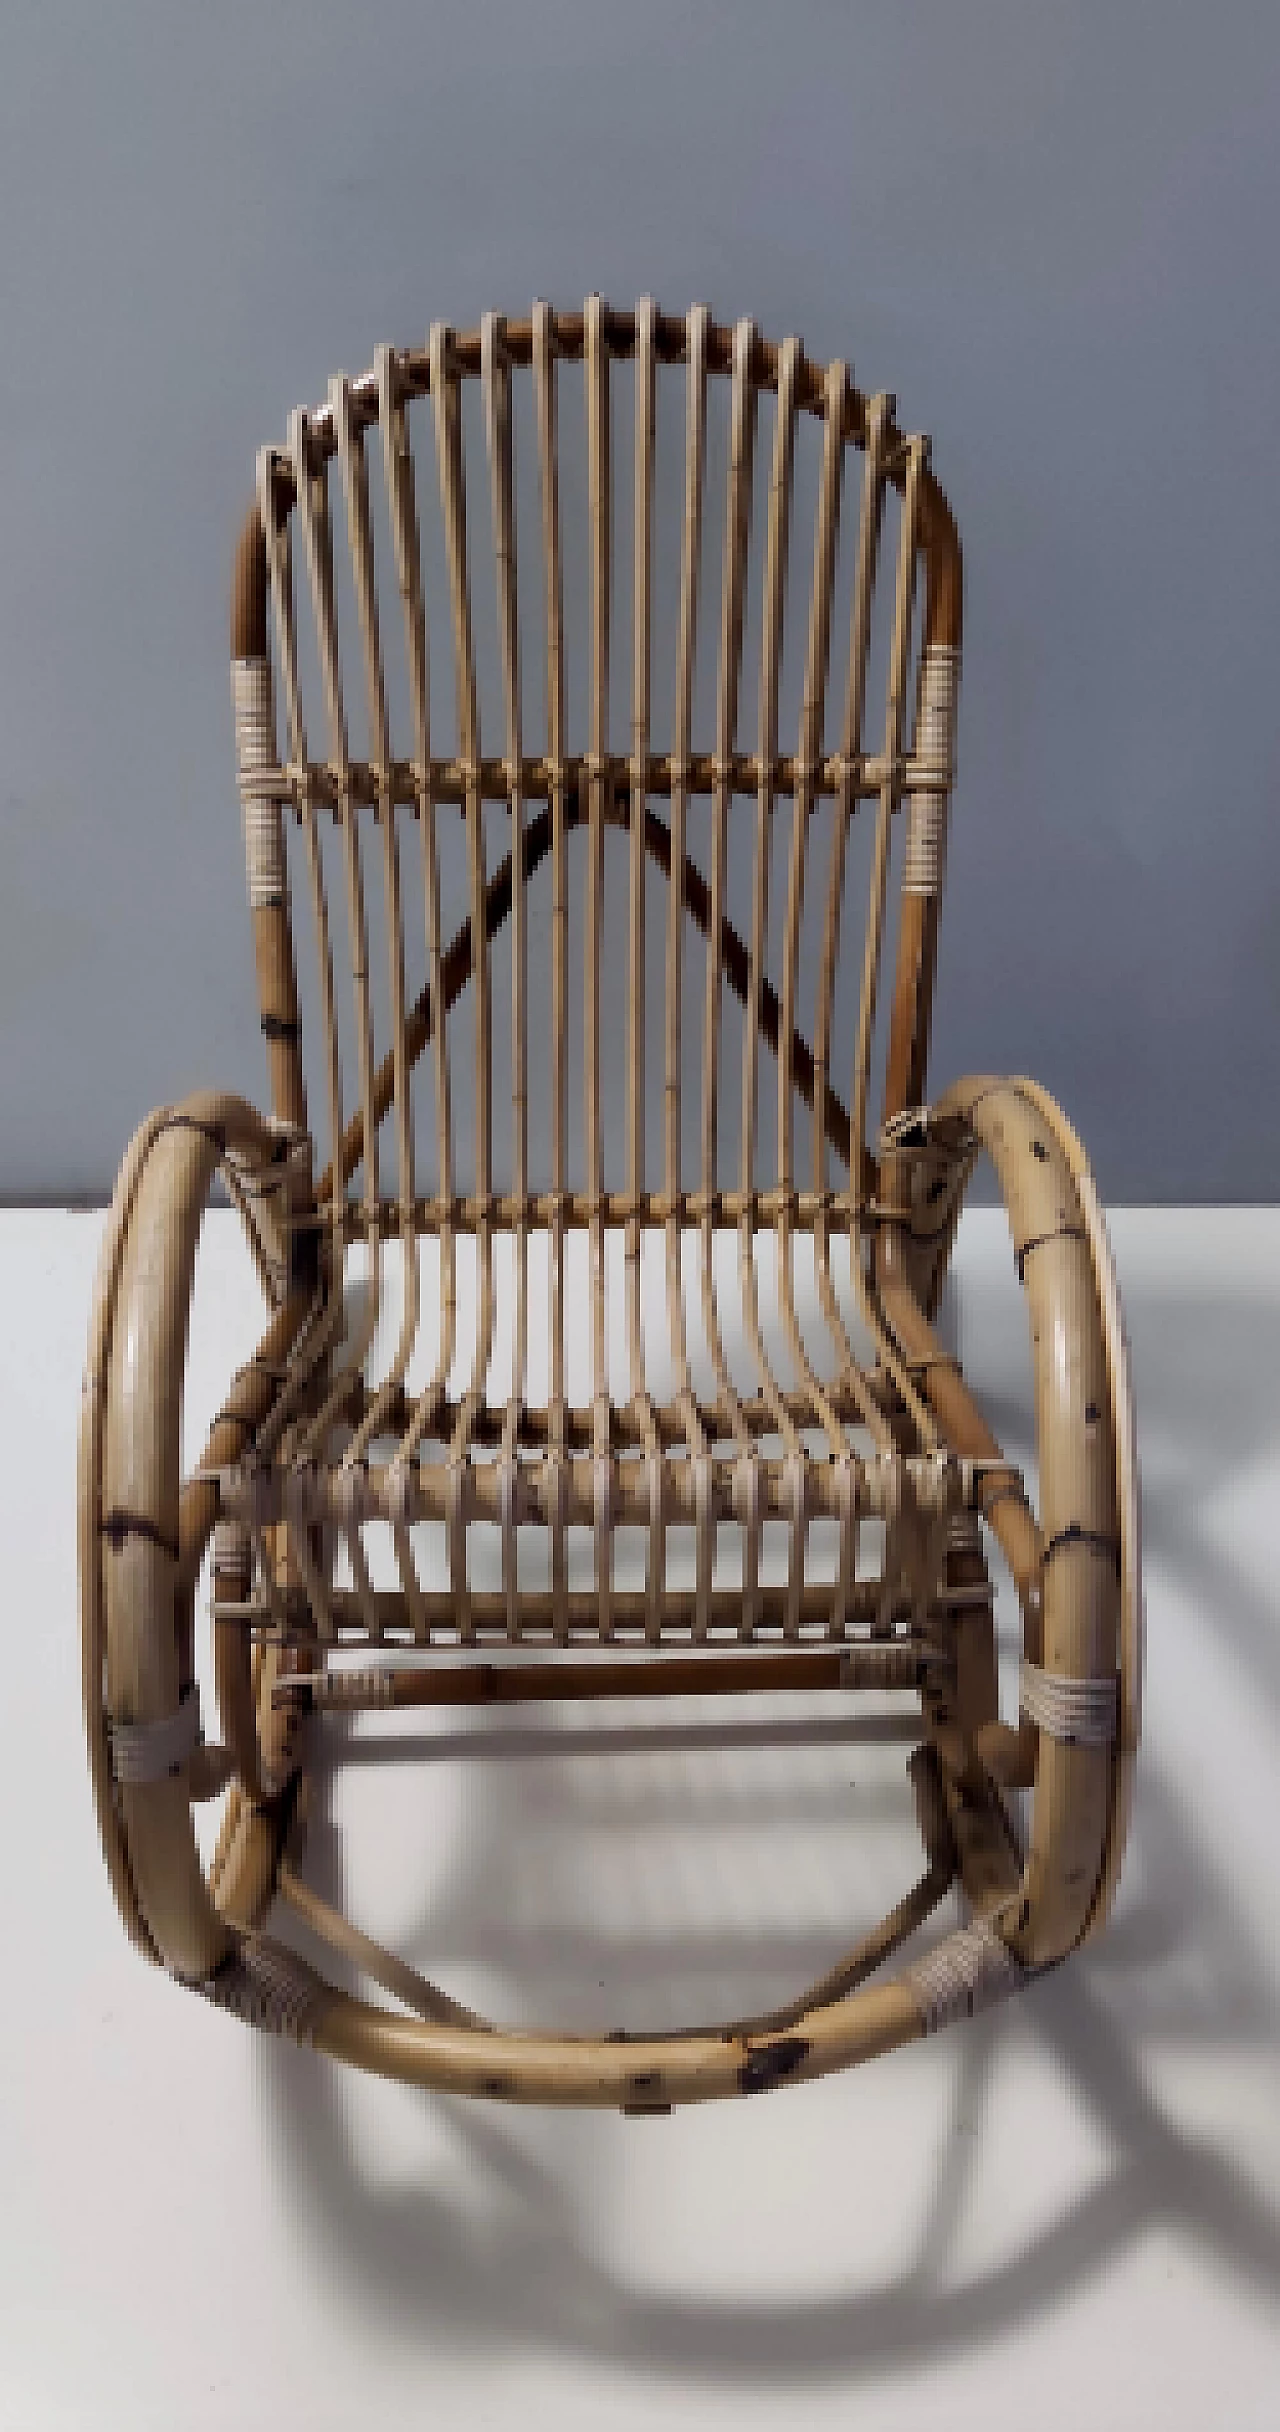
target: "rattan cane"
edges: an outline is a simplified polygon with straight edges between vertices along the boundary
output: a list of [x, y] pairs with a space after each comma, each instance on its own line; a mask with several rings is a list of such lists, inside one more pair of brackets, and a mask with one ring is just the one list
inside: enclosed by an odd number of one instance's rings
[[[930, 2031], [1062, 1960], [1102, 1923], [1120, 1866], [1139, 1717], [1142, 1618], [1133, 1422], [1123, 1324], [1100, 1204], [1075, 1133], [1028, 1081], [972, 1079], [925, 1103], [961, 638], [960, 546], [925, 440], [900, 433], [892, 399], [707, 313], [616, 312], [598, 300], [380, 354], [263, 455], [235, 566], [231, 675], [270, 1116], [213, 1095], [151, 1117], [127, 1153], [102, 1251], [81, 1426], [80, 1539], [85, 1708], [95, 1800], [114, 1893], [141, 1950], [238, 2015], [387, 2076], [470, 2094], [649, 2110], [817, 2075]], [[927, 1868], [885, 1924], [780, 2012], [679, 2033], [598, 2037], [506, 2030], [466, 2010], [327, 1906], [292, 1863], [307, 1741], [335, 1709], [772, 1690], [913, 1695], [920, 1736], [910, 1767]], [[1038, 1511], [933, 1328], [967, 1179], [981, 1151], [994, 1163], [1029, 1309], [1036, 1381]], [[217, 1173], [242, 1213], [274, 1315], [191, 1476], [181, 1476], [179, 1419], [196, 1241]], [[1017, 1583], [1024, 1641], [1019, 1719], [1000, 1719], [988, 1547], [995, 1542]], [[333, 1987], [266, 1928], [278, 1900], [397, 2003], [394, 2010]], [[217, 1741], [201, 1739], [194, 1612], [211, 1545]], [[573, 1261], [586, 1246], [590, 1390], [569, 1388]], [[885, 1971], [955, 1885], [973, 1921]], [[500, 1531], [501, 1587], [477, 1584], [467, 1542], [477, 1522]], [[200, 1864], [192, 1804], [227, 1792], [213, 1867]], [[550, 1540], [549, 1587], [520, 1584], [525, 1530]], [[645, 1531], [644, 1583], [614, 1575], [620, 1529]], [[534, 1389], [530, 1302], [545, 1300], [550, 1370]], [[571, 1531], [592, 1532], [594, 1584], [570, 1586]], [[693, 1583], [671, 1577], [671, 1529], [694, 1531]], [[304, 1062], [296, 912], [313, 972]], [[852, 961], [858, 851], [867, 895], [861, 964]], [[374, 1331], [391, 1300], [397, 1340], [373, 1373]], [[343, 1296], [354, 1248], [366, 1282], [358, 1319]], [[408, 1384], [421, 1334], [434, 1329], [433, 1372]], [[818, 1523], [836, 1547], [833, 1577], [809, 1559]], [[466, 902], [450, 928], [447, 878], [462, 857]], [[616, 1244], [622, 1270], [620, 1346], [607, 1281]], [[1005, 1792], [1032, 1791], [1024, 1848]], [[394, 1549], [394, 1586], [375, 1574], [374, 1533]], [[765, 1309], [758, 1259], [771, 1238], [774, 1309]], [[716, 1551], [728, 1531], [740, 1571], [726, 1586]], [[572, 404], [584, 445], [559, 444]]]

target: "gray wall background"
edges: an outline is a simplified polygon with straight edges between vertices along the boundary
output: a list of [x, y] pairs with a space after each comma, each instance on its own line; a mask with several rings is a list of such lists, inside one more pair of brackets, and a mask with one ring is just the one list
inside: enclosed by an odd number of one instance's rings
[[935, 1028], [935, 1078], [974, 1068], [1033, 1071], [1063, 1098], [1112, 1201], [1269, 1199], [1280, 1193], [1280, 883], [1276, 426], [1280, 392], [1280, 9], [1267, 5], [790, 5], [540, 4], [120, 6], [7, 0], [0, 40], [0, 1200], [105, 1195], [130, 1128], [155, 1101], [213, 1081], [263, 1095], [230, 741], [226, 644], [227, 560], [259, 443], [384, 338], [418, 341], [431, 318], [643, 292], [801, 334], [812, 356], [846, 353], [864, 386], [896, 388], [904, 425], [927, 427], [967, 545], [968, 593], [961, 760]]

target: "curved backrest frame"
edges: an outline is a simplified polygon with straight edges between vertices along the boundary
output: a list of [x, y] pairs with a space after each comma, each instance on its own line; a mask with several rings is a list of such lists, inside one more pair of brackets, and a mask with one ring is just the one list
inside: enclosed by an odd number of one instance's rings
[[[652, 1215], [712, 1198], [729, 1214], [716, 1169], [721, 997], [731, 989], [745, 1005], [741, 1202], [753, 1204], [759, 1037], [780, 1056], [777, 1199], [799, 1223], [831, 1198], [827, 1149], [848, 1169], [844, 1206], [855, 1217], [876, 1188], [867, 1130], [894, 813], [906, 805], [907, 833], [881, 1109], [887, 1119], [923, 1098], [952, 762], [961, 613], [960, 545], [924, 439], [899, 432], [890, 396], [863, 397], [841, 362], [815, 367], [794, 339], [773, 346], [746, 320], [730, 330], [699, 307], [677, 320], [646, 301], [624, 314], [591, 297], [580, 315], [537, 305], [526, 322], [490, 315], [467, 336], [435, 324], [425, 350], [381, 351], [361, 379], [335, 378], [324, 407], [292, 416], [287, 449], [264, 452], [236, 560], [231, 640], [239, 761], [261, 1010], [276, 1118], [304, 1130], [308, 1120], [285, 833], [286, 809], [298, 821], [319, 936], [321, 1061], [332, 1155], [315, 1197], [332, 1205], [359, 1171], [362, 1216], [467, 1223], [493, 1214], [493, 1067], [487, 950], [504, 921], [511, 928], [513, 1177], [507, 1212], [528, 1214], [527, 890], [540, 862], [552, 862], [553, 1017], [552, 1203], [572, 1212], [566, 1167], [567, 853], [575, 831], [585, 831], [585, 1214]], [[614, 825], [629, 835], [627, 1190], [606, 1193], [601, 1158], [600, 969], [604, 835]], [[671, 749], [652, 749], [656, 382], [683, 366], [686, 434]], [[513, 430], [518, 375], [527, 370], [536, 421], [546, 659], [546, 750], [523, 749]], [[590, 615], [585, 731], [568, 732], [558, 373], [584, 365]], [[428, 629], [409, 403], [429, 403], [452, 623], [457, 751], [433, 753]], [[502, 751], [485, 750], [478, 707], [463, 390], [474, 379], [481, 393], [502, 693]], [[820, 459], [799, 728], [792, 754], [779, 752], [779, 678], [788, 587], [797, 426], [806, 414], [820, 425]], [[612, 569], [620, 513], [611, 464], [611, 365], [634, 362], [630, 731], [623, 751], [609, 730]], [[834, 971], [849, 918], [842, 900], [845, 835], [860, 806], [873, 808], [870, 896], [849, 1105], [832, 1088]], [[662, 1190], [644, 1177], [645, 859], [668, 872]], [[730, 387], [713, 733], [694, 732], [694, 656], [714, 603], [702, 597], [709, 383]], [[687, 914], [707, 937], [702, 1163], [693, 1194], [680, 1165], [682, 921]], [[377, 439], [403, 627], [411, 731], [397, 753], [388, 711], [366, 438]], [[800, 1037], [796, 995], [807, 827], [820, 797], [835, 810], [813, 1043]], [[757, 748], [744, 753], [738, 733], [758, 411], [766, 393], [776, 401], [763, 515]], [[357, 1104], [344, 1106], [330, 928], [318, 828], [328, 814], [339, 832], [348, 913]], [[475, 1192], [463, 1200], [452, 1161], [447, 1010], [475, 980]], [[344, 503], [369, 754], [352, 754], [336, 595], [332, 465]], [[827, 749], [835, 565], [850, 450], [861, 459], [839, 732]], [[406, 995], [398, 815], [409, 811], [421, 832], [429, 963], [416, 1001]], [[375, 1054], [362, 833], [379, 830], [389, 966], [390, 1046]], [[431, 1042], [440, 1147], [434, 1208], [415, 1196], [408, 1073]], [[880, 732], [867, 699], [870, 633], [888, 491], [901, 496]], [[449, 803], [460, 807], [468, 841], [469, 912], [450, 941], [443, 931], [435, 821]], [[729, 806], [743, 796], [754, 803], [752, 919], [744, 940], [726, 915]], [[765, 971], [774, 808], [789, 798], [793, 826], [779, 977]], [[322, 739], [308, 728], [300, 677], [294, 556], [305, 562], [324, 702]], [[813, 1191], [797, 1187], [791, 1109], [797, 1094], [815, 1106]], [[711, 800], [711, 870], [700, 871], [686, 849], [689, 802], [700, 795]], [[484, 802], [507, 805], [512, 847], [497, 869], [484, 860]], [[396, 1187], [380, 1169], [378, 1132], [392, 1117]]]

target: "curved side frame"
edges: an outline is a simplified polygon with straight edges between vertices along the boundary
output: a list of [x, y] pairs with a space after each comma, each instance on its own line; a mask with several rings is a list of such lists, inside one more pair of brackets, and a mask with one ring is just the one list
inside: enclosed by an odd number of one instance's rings
[[[959, 1082], [900, 1134], [885, 1158], [890, 1200], [878, 1243], [877, 1266], [885, 1314], [924, 1386], [951, 1450], [988, 1463], [983, 1510], [1011, 1562], [1023, 1607], [1024, 1658], [1041, 1687], [1038, 1716], [1013, 1733], [998, 1725], [979, 1734], [979, 1751], [1004, 1778], [1035, 1781], [1030, 1836], [1021, 1885], [996, 1920], [1001, 1935], [1026, 1966], [1052, 1965], [1103, 1924], [1113, 1896], [1123, 1852], [1141, 1713], [1143, 1635], [1137, 1459], [1128, 1353], [1112, 1255], [1095, 1187], [1080, 1140], [1047, 1093], [1035, 1083], [981, 1077]], [[1039, 1520], [921, 1309], [933, 1304], [977, 1146], [990, 1156], [999, 1181], [1031, 1321], [1041, 1488]], [[1114, 1695], [1114, 1723], [1108, 1735], [1074, 1724], [1071, 1715], [1104, 1710]], [[911, 1187], [940, 1164], [932, 1188]]]
[[1109, 1234], [1085, 1151], [1071, 1124], [1047, 1092], [1036, 1082], [1021, 1077], [1016, 1085], [1048, 1124], [1070, 1167], [1084, 1215], [1098, 1295], [1111, 1400], [1121, 1560], [1118, 1721], [1112, 1803], [1103, 1876], [1087, 1928], [1091, 1936], [1106, 1922], [1114, 1896], [1128, 1834], [1135, 1763], [1141, 1732], [1146, 1650], [1145, 1607], [1142, 1582], [1140, 1476], [1129, 1346]]
[[[127, 1930], [141, 1952], [184, 1976], [202, 1977], [234, 1949], [229, 1918], [251, 1912], [253, 1884], [270, 1889], [264, 1848], [282, 1835], [282, 1802], [248, 1798], [245, 1786], [261, 1792], [264, 1757], [281, 1763], [285, 1750], [267, 1679], [255, 1683], [243, 1631], [219, 1647], [219, 1699], [239, 1774], [211, 1884], [206, 1883], [191, 1823], [190, 1800], [222, 1785], [230, 1770], [228, 1753], [201, 1749], [177, 1722], [194, 1693], [194, 1596], [200, 1565], [217, 1513], [216, 1468], [241, 1455], [276, 1397], [281, 1369], [310, 1305], [306, 1294], [287, 1292], [253, 1361], [237, 1376], [197, 1472], [184, 1489], [179, 1481], [182, 1382], [197, 1240], [210, 1185], [219, 1166], [253, 1177], [250, 1245], [266, 1248], [260, 1272], [282, 1271], [284, 1233], [275, 1199], [288, 1192], [288, 1141], [236, 1096], [206, 1094], [156, 1112], [140, 1127], [125, 1157], [100, 1253], [83, 1395], [79, 1448], [78, 1517], [83, 1699], [92, 1788], [109, 1877]], [[166, 1729], [180, 1745], [171, 1770], [121, 1767], [112, 1733], [160, 1751]]]

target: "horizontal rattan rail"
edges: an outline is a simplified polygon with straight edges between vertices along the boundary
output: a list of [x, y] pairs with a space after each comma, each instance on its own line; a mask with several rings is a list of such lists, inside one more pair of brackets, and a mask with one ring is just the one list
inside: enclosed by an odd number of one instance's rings
[[[264, 452], [235, 559], [231, 634], [239, 784], [271, 1115], [221, 1095], [158, 1112], [126, 1157], [102, 1254], [82, 1427], [80, 1530], [85, 1706], [98, 1817], [117, 1902], [139, 1948], [234, 2012], [394, 2078], [492, 2097], [655, 2109], [816, 2075], [942, 2025], [1064, 1959], [1104, 1918], [1120, 1864], [1141, 1693], [1141, 1604], [1133, 1421], [1124, 1336], [1105, 1226], [1080, 1142], [1035, 1084], [977, 1078], [927, 1104], [926, 1072], [951, 790], [961, 630], [960, 544], [924, 438], [899, 430], [894, 402], [753, 327], [588, 301], [380, 352]], [[601, 2038], [502, 2031], [372, 1942], [298, 1871], [308, 1739], [342, 1713], [796, 1691], [888, 1700], [883, 1729], [915, 1735], [910, 1774], [926, 1869], [886, 1920], [784, 2009], [671, 2035]], [[981, 1154], [993, 1161], [1031, 1319], [1038, 1439], [1037, 1508], [934, 1326], [965, 1191]], [[273, 1315], [193, 1474], [181, 1476], [179, 1416], [196, 1241], [216, 1173], [241, 1213]], [[1000, 1716], [989, 1552], [998, 1548], [1017, 1588], [1023, 1635], [1019, 1714]], [[274, 1905], [399, 2005], [392, 2012], [338, 1990], [270, 1926]], [[203, 1740], [195, 1610], [208, 1576], [219, 1738]], [[927, 1949], [912, 1941], [955, 1885], [972, 1919]], [[191, 1809], [224, 1798], [215, 1863], [201, 1866]], [[582, 448], [561, 447], [564, 381], [581, 377]], [[855, 881], [865, 902], [861, 960], [851, 952]], [[1004, 1794], [1032, 1791], [1026, 1841]]]

